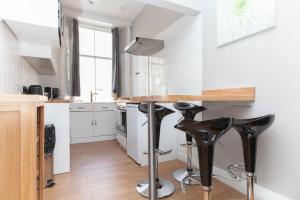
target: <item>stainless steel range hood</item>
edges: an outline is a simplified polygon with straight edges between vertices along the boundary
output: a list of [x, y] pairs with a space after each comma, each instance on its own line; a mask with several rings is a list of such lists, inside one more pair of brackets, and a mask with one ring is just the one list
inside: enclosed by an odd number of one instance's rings
[[164, 42], [163, 40], [149, 39], [151, 38], [136, 37], [136, 39], [129, 44], [125, 49], [125, 53], [126, 52], [130, 54], [142, 56], [150, 56], [158, 52], [164, 48]]

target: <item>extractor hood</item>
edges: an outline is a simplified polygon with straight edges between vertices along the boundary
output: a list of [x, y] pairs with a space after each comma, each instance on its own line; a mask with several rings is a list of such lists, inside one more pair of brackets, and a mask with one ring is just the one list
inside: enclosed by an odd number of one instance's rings
[[164, 48], [164, 42], [163, 40], [149, 39], [151, 38], [136, 37], [134, 41], [133, 41], [125, 48], [125, 52], [126, 52], [130, 54], [142, 56], [150, 56], [158, 52]]

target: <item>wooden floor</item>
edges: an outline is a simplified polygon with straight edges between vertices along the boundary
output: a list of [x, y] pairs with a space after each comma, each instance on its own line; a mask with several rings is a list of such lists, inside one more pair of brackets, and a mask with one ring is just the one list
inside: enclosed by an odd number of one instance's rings
[[[45, 200], [125, 200], [146, 200], [137, 193], [135, 187], [137, 181], [146, 177], [147, 177], [147, 167], [140, 167], [128, 157], [126, 153], [120, 148], [116, 141], [109, 141], [103, 142], [71, 145], [71, 173], [68, 173], [56, 176], [56, 184], [53, 188], [45, 190]], [[175, 183], [176, 189], [175, 194], [165, 199], [168, 200], [201, 200], [201, 187], [197, 186], [189, 187], [186, 194], [181, 193], [180, 185], [171, 177], [171, 173], [176, 169], [184, 167], [184, 163], [177, 161], [170, 161], [159, 165], [159, 172], [160, 176], [168, 179]], [[243, 195], [214, 179], [213, 194], [213, 200], [242, 200], [246, 198]]]

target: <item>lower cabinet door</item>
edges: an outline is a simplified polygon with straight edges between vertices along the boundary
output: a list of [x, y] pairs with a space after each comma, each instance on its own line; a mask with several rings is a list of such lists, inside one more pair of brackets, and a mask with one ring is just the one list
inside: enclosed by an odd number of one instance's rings
[[[22, 180], [20, 175], [21, 163], [21, 158], [20, 154], [21, 150], [21, 125], [20, 127], [21, 121], [21, 116], [20, 112], [14, 111], [0, 111], [0, 171], [0, 200], [17, 200], [21, 199], [21, 182]], [[28, 180], [32, 178], [33, 177], [28, 177]], [[27, 182], [24, 184], [28, 184]]]
[[116, 133], [115, 116], [115, 111], [111, 110], [106, 110], [108, 111], [102, 111], [94, 112], [94, 124], [95, 122], [94, 131], [94, 136], [101, 136], [108, 135], [112, 135]]
[[70, 115], [70, 126], [71, 138], [74, 139], [92, 137], [93, 135], [93, 123], [94, 125], [93, 116], [93, 112], [71, 112]]

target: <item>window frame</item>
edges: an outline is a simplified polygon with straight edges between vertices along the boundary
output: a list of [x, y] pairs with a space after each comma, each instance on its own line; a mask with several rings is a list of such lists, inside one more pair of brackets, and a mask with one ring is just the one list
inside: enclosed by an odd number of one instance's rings
[[[79, 49], [79, 59], [82, 57], [88, 58], [92, 58], [94, 61], [94, 67], [93, 65], [94, 71], [94, 77], [95, 79], [94, 84], [94, 88], [92, 89], [93, 93], [97, 93], [97, 59], [105, 60], [109, 60], [112, 61], [112, 56], [110, 57], [100, 56], [96, 56], [96, 31], [111, 33], [111, 28], [97, 26], [81, 23], [79, 23], [78, 28], [88, 29], [92, 31], [93, 31], [94, 38], [93, 39], [93, 55], [83, 54], [82, 54]], [[113, 94], [111, 91], [111, 96], [103, 97], [105, 98], [97, 96], [95, 99], [97, 103], [97, 100], [108, 100], [113, 99]], [[84, 98], [82, 99], [85, 100], [84, 96], [81, 94], [80, 98]], [[111, 90], [112, 88], [112, 83], [111, 85]], [[79, 39], [80, 41], [80, 37], [79, 35]], [[99, 98], [101, 99], [98, 99]]]

